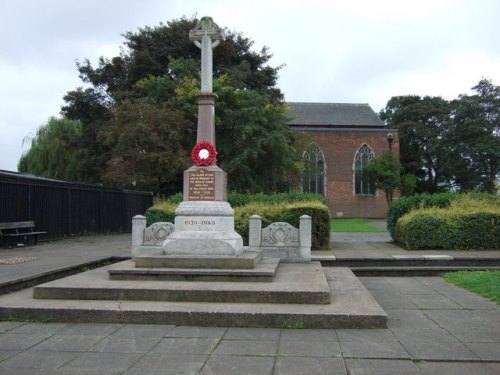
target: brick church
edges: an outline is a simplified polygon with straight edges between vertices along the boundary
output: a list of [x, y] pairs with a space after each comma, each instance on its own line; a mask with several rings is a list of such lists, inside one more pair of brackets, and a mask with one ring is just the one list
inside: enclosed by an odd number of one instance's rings
[[388, 129], [368, 104], [310, 103], [288, 102], [288, 113], [291, 120], [289, 124], [293, 130], [298, 132], [306, 147], [303, 155], [305, 166], [302, 182], [303, 191], [324, 194], [333, 217], [352, 217], [381, 218], [386, 217], [387, 209], [386, 197], [383, 191], [375, 191], [371, 185], [356, 172], [363, 168], [371, 160], [385, 151], [391, 150], [399, 155], [399, 142], [397, 129]]

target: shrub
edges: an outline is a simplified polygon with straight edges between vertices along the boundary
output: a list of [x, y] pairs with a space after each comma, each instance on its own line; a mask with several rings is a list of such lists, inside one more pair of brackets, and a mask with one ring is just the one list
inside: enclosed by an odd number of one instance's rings
[[283, 193], [279, 193], [268, 195], [262, 193], [258, 194], [245, 194], [234, 192], [230, 192], [228, 195], [228, 201], [233, 208], [247, 205], [251, 203], [256, 203], [258, 202], [270, 204], [300, 202], [305, 202], [318, 201], [326, 205], [326, 200], [323, 195], [317, 194], [297, 192]]
[[500, 205], [495, 197], [463, 195], [451, 202], [448, 208], [422, 208], [414, 210], [401, 217], [396, 224], [395, 240], [410, 249], [438, 248], [449, 249], [492, 248], [500, 248]]
[[175, 210], [178, 204], [170, 202], [168, 201], [161, 201], [157, 203], [153, 206], [147, 209], [145, 214], [146, 218], [146, 225], [149, 226], [156, 222], [174, 222], [175, 216]]
[[[330, 213], [326, 205], [317, 201], [299, 201], [288, 203], [268, 203], [256, 202], [234, 208], [235, 212], [234, 216], [235, 220], [235, 231], [241, 235], [245, 243], [248, 244], [248, 240], [249, 220], [250, 216], [256, 214], [262, 217], [262, 226], [264, 227], [274, 222], [280, 221], [289, 223], [295, 227], [299, 227], [300, 216], [305, 214], [311, 216], [312, 220], [312, 248], [317, 249], [328, 248], [330, 237]], [[146, 211], [147, 225], [160, 221], [166, 221], [173, 222], [175, 218], [175, 210], [178, 205], [167, 200], [158, 203]]]
[[[228, 203], [234, 208], [257, 202], [273, 204], [276, 203], [314, 201], [318, 201], [326, 204], [326, 200], [324, 196], [319, 194], [305, 193], [300, 192], [280, 193], [268, 195], [262, 193], [254, 194], [245, 194], [234, 192], [230, 192], [228, 195]], [[167, 202], [179, 204], [183, 199], [182, 193], [178, 193], [167, 198]]]
[[255, 214], [262, 217], [262, 226], [263, 228], [274, 222], [286, 222], [298, 228], [300, 221], [300, 216], [305, 215], [311, 216], [312, 220], [312, 247], [315, 249], [323, 249], [329, 247], [330, 237], [330, 213], [327, 206], [320, 202], [309, 202], [276, 203], [272, 204], [264, 203], [253, 203], [243, 206], [235, 208], [235, 229], [243, 238], [245, 243], [248, 243], [249, 217]]
[[494, 205], [496, 204], [500, 204], [500, 196], [486, 193], [470, 193], [466, 194], [448, 193], [439, 193], [437, 194], [420, 194], [407, 197], [403, 197], [397, 200], [392, 201], [390, 205], [387, 217], [387, 227], [393, 239], [396, 240], [395, 236], [396, 226], [399, 219], [410, 211], [420, 208], [428, 208], [433, 207], [444, 208], [450, 206], [451, 202], [466, 196], [471, 198], [476, 201], [484, 201]]

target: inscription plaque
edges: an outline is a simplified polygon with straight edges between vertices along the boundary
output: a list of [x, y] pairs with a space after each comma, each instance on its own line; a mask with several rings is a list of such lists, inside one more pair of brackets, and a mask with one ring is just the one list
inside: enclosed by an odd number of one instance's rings
[[197, 169], [197, 170], [189, 172], [189, 187], [188, 192], [190, 201], [215, 201], [215, 172], [204, 169]]

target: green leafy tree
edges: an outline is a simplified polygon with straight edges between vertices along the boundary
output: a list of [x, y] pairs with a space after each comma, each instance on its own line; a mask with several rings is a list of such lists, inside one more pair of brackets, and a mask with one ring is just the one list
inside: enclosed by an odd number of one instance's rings
[[451, 106], [449, 102], [439, 97], [407, 95], [394, 97], [390, 99], [386, 107], [380, 114], [388, 127], [399, 129], [400, 149], [400, 160], [405, 172], [418, 177], [416, 189], [419, 192], [426, 192], [433, 193], [444, 189], [450, 185], [450, 174], [447, 153], [447, 145], [443, 138], [446, 130], [449, 126]]
[[451, 126], [446, 135], [448, 141], [450, 153], [449, 163], [453, 166], [453, 178], [457, 186], [463, 191], [480, 190], [495, 193], [500, 173], [500, 86], [494, 86], [490, 80], [483, 79], [472, 89], [477, 93], [473, 95], [460, 95], [458, 99], [452, 102], [453, 108]]
[[396, 154], [390, 151], [386, 151], [376, 158], [369, 162], [369, 163], [361, 172], [373, 185], [375, 189], [384, 191], [388, 204], [393, 200], [394, 194], [397, 189], [405, 190], [405, 192], [411, 194], [414, 187], [415, 179], [410, 176], [412, 175], [401, 175], [402, 168], [400, 163]]
[[20, 159], [18, 163], [18, 171], [25, 173], [29, 173], [40, 176], [59, 179], [78, 181], [82, 181], [84, 177], [80, 172], [78, 168], [78, 163], [85, 153], [84, 149], [79, 147], [79, 141], [81, 137], [81, 124], [77, 121], [61, 118], [51, 117], [46, 124], [40, 127], [32, 140], [30, 149]]
[[156, 192], [162, 194], [171, 194], [181, 189], [181, 187], [172, 185], [172, 181], [178, 180], [183, 171], [188, 165], [189, 158], [182, 146], [182, 129], [188, 125], [182, 114], [169, 108], [167, 104], [153, 104], [140, 100], [125, 100], [116, 109], [116, 114], [106, 125], [105, 129], [100, 132], [99, 136], [102, 143], [110, 148], [110, 157], [104, 171], [104, 182], [110, 185]]
[[[170, 152], [188, 153], [195, 142], [195, 135], [197, 108], [196, 95], [199, 90], [200, 51], [188, 38], [189, 31], [198, 23], [196, 19], [180, 18], [155, 27], [146, 27], [135, 33], [129, 32], [125, 34], [125, 47], [119, 55], [110, 59], [100, 58], [96, 67], [86, 60], [77, 64], [81, 79], [91, 88], [71, 90], [65, 97], [66, 104], [62, 109], [63, 114], [82, 123], [82, 131], [86, 138], [85, 146], [93, 157], [88, 160], [85, 167], [94, 180], [120, 182], [109, 168], [118, 168], [120, 158], [116, 158], [117, 146], [109, 140], [121, 138], [122, 127], [116, 125], [117, 119], [128, 117], [120, 111], [128, 111], [130, 104], [138, 101], [171, 111], [165, 114], [174, 118], [174, 112], [181, 112], [186, 121], [178, 124], [180, 149], [170, 148]], [[240, 34], [226, 30], [226, 40], [217, 47], [213, 63], [215, 92], [219, 95], [216, 105], [216, 127], [219, 161], [229, 174], [230, 188], [245, 191], [267, 191], [288, 190], [294, 183], [293, 175], [297, 168], [292, 168], [295, 155], [293, 151], [294, 135], [288, 127], [282, 102], [283, 95], [276, 85], [280, 67], [274, 68], [267, 65], [271, 55], [266, 47], [258, 53], [251, 50], [253, 42]], [[180, 176], [169, 183], [178, 187]], [[125, 154], [127, 141], [118, 148]], [[151, 176], [153, 187], [156, 176]], [[159, 186], [166, 186], [165, 180]]]

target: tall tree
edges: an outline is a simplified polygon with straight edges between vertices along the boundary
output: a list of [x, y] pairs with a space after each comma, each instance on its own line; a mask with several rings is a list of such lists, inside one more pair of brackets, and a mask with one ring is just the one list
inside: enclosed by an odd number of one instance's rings
[[450, 174], [447, 161], [446, 144], [443, 139], [443, 135], [449, 125], [450, 113], [451, 108], [449, 102], [440, 97], [421, 97], [413, 95], [407, 96], [398, 96], [390, 99], [385, 109], [379, 114], [389, 127], [397, 128], [399, 132], [400, 144], [400, 161], [405, 171], [418, 177], [416, 191], [421, 192], [435, 192], [447, 188], [450, 183]]
[[189, 158], [182, 146], [182, 129], [188, 125], [181, 112], [171, 110], [167, 104], [153, 104], [140, 100], [125, 100], [116, 108], [115, 115], [106, 125], [105, 129], [100, 132], [99, 136], [102, 143], [110, 148], [110, 157], [104, 171], [103, 181], [110, 185], [156, 192], [162, 194], [171, 194], [180, 190], [181, 186], [176, 186], [171, 182], [177, 180], [187, 166]]
[[[86, 60], [77, 64], [81, 79], [91, 88], [71, 90], [65, 97], [66, 104], [62, 109], [63, 115], [82, 122], [82, 132], [86, 137], [85, 147], [92, 151], [93, 158], [88, 159], [84, 169], [92, 171], [94, 180], [111, 181], [110, 168], [114, 165], [117, 169], [116, 145], [102, 140], [119, 139], [122, 127], [116, 125], [116, 119], [128, 117], [120, 115], [120, 111], [129, 111], [131, 103], [147, 103], [169, 111], [164, 115], [175, 118], [173, 112], [180, 111], [187, 122], [179, 123], [180, 145], [184, 154], [189, 152], [195, 141], [193, 130], [196, 126], [196, 96], [199, 84], [200, 50], [188, 39], [189, 32], [197, 23], [196, 19], [180, 18], [155, 27], [145, 27], [134, 33], [125, 33], [125, 46], [120, 55], [110, 59], [100, 58], [96, 67]], [[229, 172], [230, 188], [248, 191], [272, 191], [289, 188], [296, 168], [292, 168], [294, 136], [288, 127], [282, 102], [283, 95], [276, 85], [280, 67], [274, 68], [267, 65], [271, 55], [266, 47], [258, 53], [251, 50], [253, 42], [240, 34], [226, 30], [226, 40], [217, 47], [213, 62], [216, 85], [215, 90], [219, 97], [216, 103], [217, 144], [220, 161]], [[178, 185], [180, 180], [171, 180], [169, 184]], [[263, 160], [268, 160], [264, 167], [260, 168]], [[288, 155], [284, 160], [280, 151]], [[124, 143], [120, 148], [125, 152]], [[179, 151], [172, 148], [172, 153]]]
[[81, 124], [77, 121], [52, 117], [48, 120], [47, 124], [41, 126], [32, 140], [30, 149], [20, 159], [18, 165], [18, 171], [26, 173], [31, 173], [40, 176], [59, 179], [78, 181], [84, 180], [84, 176], [78, 168], [78, 163], [84, 154], [84, 150], [79, 145], [79, 140], [81, 136]]
[[447, 134], [450, 147], [450, 163], [455, 165], [453, 177], [459, 187], [463, 190], [481, 190], [491, 192], [496, 192], [496, 185], [500, 177], [500, 86], [496, 86], [489, 80], [483, 79], [472, 89], [477, 93], [473, 95], [460, 95], [458, 99], [453, 102], [452, 125]]

